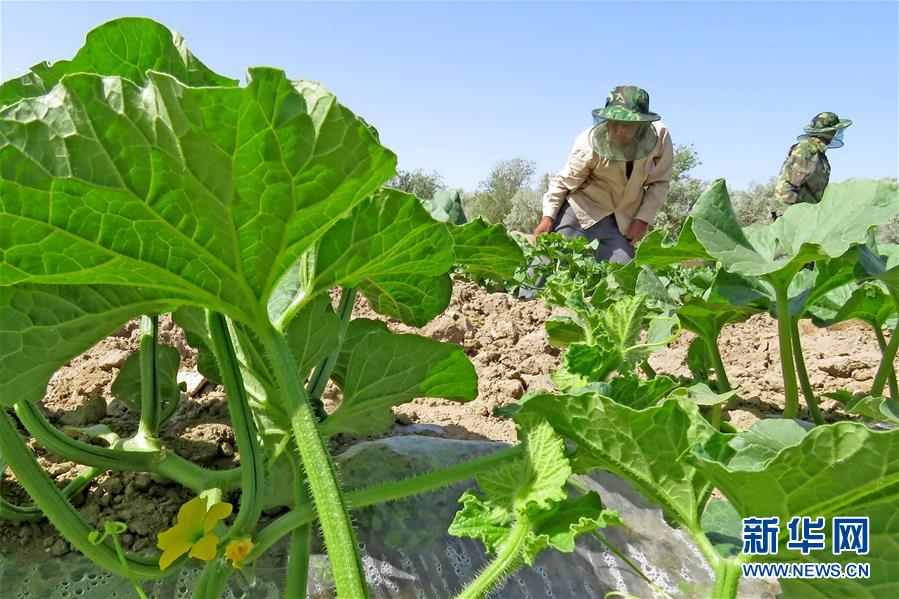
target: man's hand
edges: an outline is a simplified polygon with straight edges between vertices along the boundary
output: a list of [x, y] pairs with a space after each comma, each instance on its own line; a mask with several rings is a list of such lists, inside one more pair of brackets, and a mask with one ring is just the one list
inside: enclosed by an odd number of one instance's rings
[[554, 222], [553, 218], [547, 216], [543, 216], [539, 224], [534, 231], [534, 235], [537, 236], [547, 233], [551, 232], [553, 228]]
[[639, 219], [634, 219], [630, 224], [627, 231], [624, 235], [630, 242], [632, 246], [639, 242], [645, 235], [648, 229], [648, 223]]

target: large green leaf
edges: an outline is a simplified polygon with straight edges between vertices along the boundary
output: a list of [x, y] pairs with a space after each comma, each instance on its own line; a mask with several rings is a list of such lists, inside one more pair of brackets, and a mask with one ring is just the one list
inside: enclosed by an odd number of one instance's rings
[[678, 308], [677, 317], [684, 328], [711, 341], [716, 342], [724, 326], [728, 324], [746, 321], [751, 315], [762, 311], [756, 308], [733, 304], [710, 302], [700, 298], [694, 298]]
[[722, 263], [726, 270], [749, 276], [776, 275], [786, 283], [808, 262], [820, 259], [841, 257], [853, 246], [865, 243], [869, 230], [899, 213], [899, 202], [896, 185], [886, 181], [854, 180], [829, 185], [820, 204], [797, 204], [787, 209], [782, 217], [769, 226], [741, 229], [730, 201], [724, 181], [719, 179], [700, 197], [692, 211], [694, 233], [707, 252]]
[[870, 281], [861, 285], [851, 284], [833, 290], [816, 300], [809, 310], [818, 326], [827, 326], [853, 319], [858, 319], [879, 330], [886, 326], [893, 329], [896, 325], [897, 308], [882, 282]]
[[448, 307], [452, 294], [452, 279], [448, 273], [435, 276], [413, 275], [400, 275], [380, 277], [376, 280], [363, 280], [359, 285], [359, 289], [368, 300], [375, 311], [381, 314], [392, 317], [412, 326], [422, 327]]
[[804, 270], [799, 272], [792, 282], [788, 292], [790, 304], [790, 312], [793, 317], [798, 318], [805, 317], [812, 306], [832, 291], [853, 282], [855, 278], [853, 269], [856, 259], [855, 252], [849, 252], [840, 258], [817, 261], [813, 270]]
[[307, 252], [282, 278], [269, 301], [268, 310], [270, 318], [284, 328], [294, 312], [308, 301], [325, 295], [333, 286], [356, 287], [368, 298], [375, 310], [416, 326], [422, 326], [446, 308], [451, 291], [445, 283], [453, 263], [453, 243], [445, 225], [432, 219], [415, 196], [391, 189], [383, 189], [362, 202], [345, 218], [336, 223], [323, 237], [314, 249]]
[[454, 263], [453, 241], [445, 225], [433, 220], [415, 196], [391, 189], [385, 189], [358, 205], [348, 216], [337, 223], [324, 235], [319, 244], [316, 260], [315, 278], [311, 288], [313, 294], [321, 294], [335, 286], [358, 287], [399, 276], [435, 277], [448, 272]]
[[695, 444], [700, 443], [715, 449], [722, 458], [732, 451], [726, 444], [728, 436], [713, 429], [701, 416], [695, 406], [684, 400], [669, 399], [656, 406], [637, 410], [619, 404], [611, 399], [595, 394], [568, 395], [536, 394], [525, 398], [514, 417], [536, 413], [546, 419], [559, 434], [577, 444], [574, 457], [579, 473], [599, 467], [607, 469], [632, 482], [641, 493], [663, 507], [667, 515], [688, 528], [699, 530], [701, 512], [713, 487], [693, 466], [682, 461], [681, 457]]
[[113, 20], [98, 27], [88, 33], [85, 43], [72, 60], [59, 61], [51, 65], [45, 62], [35, 65], [28, 74], [0, 85], [0, 104], [10, 104], [22, 98], [40, 96], [49, 92], [65, 75], [73, 73], [92, 73], [110, 76], [119, 76], [141, 84], [146, 82], [148, 70], [169, 74], [185, 84], [196, 86], [236, 86], [238, 82], [212, 72], [188, 50], [182, 37], [150, 19], [128, 17]]
[[331, 377], [340, 387], [343, 393], [341, 404], [322, 424], [322, 433], [329, 436], [343, 431], [360, 435], [377, 434], [391, 425], [394, 419], [391, 408], [418, 397], [438, 397], [468, 402], [477, 396], [477, 376], [473, 366], [459, 345], [440, 342], [416, 335], [400, 335], [391, 333], [383, 322], [365, 319], [356, 319], [351, 322], [341, 348], [341, 352]]
[[498, 223], [489, 226], [483, 219], [479, 218], [460, 226], [446, 225], [453, 238], [456, 264], [463, 266], [466, 271], [475, 277], [502, 280], [512, 278], [518, 268], [524, 265], [524, 256], [518, 244], [508, 233], [504, 226]]
[[[29, 298], [31, 314], [47, 312], [60, 302], [69, 302], [92, 314], [89, 328], [84, 317], [69, 326], [55, 318], [57, 332], [33, 326], [5, 326], [12, 351], [4, 354], [3, 385], [29, 380], [28, 394], [42, 387], [54, 369], [133, 316], [186, 304], [208, 307], [255, 327], [267, 327], [266, 302], [274, 287], [299, 257], [316, 250], [321, 239], [326, 255], [315, 264], [326, 273], [342, 272], [345, 281], [360, 281], [360, 288], [401, 288], [389, 296], [395, 307], [424, 317], [423, 304], [430, 317], [449, 294], [448, 275], [415, 273], [445, 271], [452, 260], [452, 244], [443, 226], [402, 211], [408, 200], [387, 194], [365, 200], [393, 170], [394, 156], [378, 144], [366, 126], [316, 83], [291, 83], [276, 69], [256, 69], [247, 88], [188, 88], [167, 75], [151, 74], [143, 87], [120, 78], [78, 74], [65, 76], [49, 96], [28, 98], [0, 110], [0, 155], [2, 159], [0, 230], [4, 241], [0, 277], [5, 285], [45, 284], [60, 288]], [[340, 221], [345, 214], [361, 204], [386, 215], [393, 200], [400, 214], [383, 236], [369, 235], [363, 245], [375, 267], [369, 268], [357, 257], [330, 250], [341, 245], [332, 228], [350, 235], [358, 231]], [[402, 261], [414, 271], [410, 275], [377, 253], [419, 237], [432, 243], [406, 246]], [[104, 298], [97, 310], [79, 298], [98, 294]], [[435, 295], [424, 285], [438, 278], [445, 281]], [[23, 295], [13, 289], [2, 296], [7, 303]], [[422, 277], [411, 294], [408, 277]], [[352, 266], [334, 266], [329, 260], [352, 262]], [[69, 332], [64, 341], [54, 338], [62, 329]], [[435, 263], [422, 266], [422, 253]], [[40, 353], [21, 348], [41, 346]], [[422, 303], [423, 295], [439, 299]], [[91, 285], [81, 291], [72, 285]]]
[[[899, 430], [876, 432], [861, 424], [847, 422], [817, 427], [797, 440], [795, 432], [779, 431], [774, 429], [794, 427], [789, 421], [763, 421], [767, 432], [758, 435], [754, 430], [760, 423], [737, 436], [733, 442], [736, 451], [730, 459], [713, 458], [702, 450], [695, 450], [691, 460], [731, 502], [742, 517], [779, 517], [782, 525], [795, 516], [825, 517], [827, 524], [825, 530], [828, 548], [831, 541], [830, 519], [836, 516], [856, 516], [870, 518], [870, 552], [864, 556], [848, 553], [833, 556], [829, 550], [803, 555], [786, 547], [786, 533], [782, 535], [776, 561], [868, 562], [871, 567], [871, 577], [865, 579], [781, 580], [786, 597], [891, 597], [899, 594], [899, 579], [895, 574], [895, 566], [899, 561]], [[742, 442], [747, 435], [753, 437], [752, 442]]]
[[842, 403], [847, 413], [860, 415], [875, 421], [886, 421], [899, 426], [899, 401], [892, 398], [882, 397], [875, 397], [861, 393], [854, 394], [848, 390], [843, 389], [822, 394]]
[[190, 88], [165, 75], [152, 73], [144, 87], [123, 79], [80, 74], [66, 76], [49, 96], [27, 99], [0, 111], [0, 154], [3, 160], [2, 226], [6, 247], [0, 269], [4, 283], [127, 284], [164, 290], [173, 298], [206, 305], [254, 325], [261, 325], [268, 293], [283, 273], [346, 212], [372, 192], [392, 170], [396, 159], [373, 139], [367, 128], [317, 83], [290, 83], [279, 70], [253, 69], [247, 88]]
[[711, 260], [711, 256], [699, 241], [694, 231], [693, 218], [689, 216], [684, 223], [676, 241], [671, 241], [663, 230], [654, 230], [642, 240], [637, 249], [634, 261], [639, 265], [647, 265], [655, 267], [661, 267], [679, 263], [690, 260]]

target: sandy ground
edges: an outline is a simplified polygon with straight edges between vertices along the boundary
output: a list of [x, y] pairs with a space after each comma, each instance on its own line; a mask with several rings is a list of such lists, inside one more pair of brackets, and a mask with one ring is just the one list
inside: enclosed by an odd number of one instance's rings
[[[491, 293], [468, 283], [459, 283], [447, 311], [419, 331], [388, 319], [389, 328], [397, 332], [417, 332], [432, 338], [462, 345], [479, 374], [479, 398], [465, 404], [424, 397], [396, 409], [398, 426], [386, 434], [401, 434], [412, 424], [435, 424], [439, 427], [413, 427], [416, 433], [427, 432], [453, 438], [515, 441], [513, 423], [492, 416], [494, 408], [517, 401], [524, 393], [553, 388], [549, 375], [559, 366], [559, 351], [548, 345], [543, 325], [547, 317], [563, 310], [547, 307], [540, 301], [522, 302], [505, 294]], [[114, 398], [109, 388], [123, 362], [139, 345], [139, 328], [135, 320], [74, 360], [53, 377], [42, 405], [47, 416], [57, 427], [105, 424], [123, 437], [135, 433], [137, 417]], [[161, 318], [161, 341], [176, 346], [182, 355], [181, 374], [189, 387], [174, 416], [161, 430], [165, 445], [193, 462], [214, 469], [230, 468], [239, 464], [222, 389], [196, 374], [196, 354], [168, 317]], [[158, 483], [145, 474], [107, 472], [76, 502], [83, 515], [96, 526], [110, 518], [127, 522], [130, 531], [121, 538], [126, 548], [137, 551], [153, 548], [157, 533], [172, 525], [179, 506], [192, 497], [191, 492], [173, 484]], [[722, 336], [722, 354], [732, 385], [741, 387], [739, 407], [728, 415], [733, 424], [742, 429], [769, 413], [779, 413], [783, 404], [776, 327], [769, 315], [757, 315], [744, 323], [727, 327]], [[844, 388], [859, 392], [868, 388], [880, 358], [874, 334], [862, 324], [849, 323], [823, 331], [804, 321], [802, 329], [806, 360], [813, 387], [819, 392]], [[46, 521], [20, 523], [4, 521], [0, 523], [0, 552], [9, 555], [62, 555], [72, 549]], [[683, 362], [691, 336], [685, 334], [649, 360], [658, 373], [689, 374]], [[41, 463], [61, 487], [83, 467], [48, 454], [31, 439], [30, 443]], [[24, 505], [28, 500], [7, 469], [0, 490], [3, 497]], [[830, 421], [847, 418], [836, 402], [825, 399], [821, 406]], [[355, 308], [354, 317], [378, 317], [361, 298]], [[339, 402], [339, 392], [332, 388], [326, 398], [331, 406]], [[341, 445], [355, 440], [339, 439]]]

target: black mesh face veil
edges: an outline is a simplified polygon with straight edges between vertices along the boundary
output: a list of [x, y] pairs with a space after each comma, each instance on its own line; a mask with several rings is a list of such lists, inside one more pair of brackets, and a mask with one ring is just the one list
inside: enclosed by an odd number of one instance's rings
[[[658, 136], [655, 129], [650, 122], [625, 122], [608, 120], [594, 115], [595, 124], [589, 136], [593, 150], [600, 156], [609, 160], [618, 161], [628, 161], [637, 160], [646, 156], [652, 152], [658, 140]], [[618, 126], [631, 127], [637, 129], [627, 143], [620, 143], [615, 140], [621, 137], [613, 135], [610, 129]]]

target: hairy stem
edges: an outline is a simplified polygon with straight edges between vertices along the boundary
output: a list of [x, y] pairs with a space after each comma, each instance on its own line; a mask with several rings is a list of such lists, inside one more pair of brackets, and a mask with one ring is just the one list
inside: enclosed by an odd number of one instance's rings
[[285, 339], [277, 330], [270, 326], [260, 336], [271, 361], [276, 382], [289, 413], [292, 432], [303, 463], [320, 522], [328, 554], [334, 574], [336, 591], [339, 597], [361, 599], [369, 596], [359, 555], [351, 520], [326, 446], [317, 428], [317, 423]]
[[792, 347], [792, 338], [790, 330], [792, 318], [790, 314], [787, 290], [787, 286], [776, 280], [770, 280], [776, 294], [776, 312], [778, 327], [779, 346], [785, 397], [785, 405], [782, 418], [793, 419], [797, 418], [799, 402], [797, 382]]
[[529, 522], [522, 514], [497, 550], [497, 556], [484, 570], [479, 576], [469, 583], [467, 587], [458, 595], [456, 599], [479, 599], [485, 597], [521, 565], [521, 555], [529, 529]]
[[[896, 370], [891, 363], [889, 366], [888, 382], [890, 390], [890, 397], [895, 401], [899, 401], [899, 386], [897, 382]], [[873, 327], [882, 356], [885, 352], [887, 347], [887, 342], [880, 327]]]
[[141, 387], [141, 406], [140, 419], [137, 437], [146, 440], [157, 440], [161, 409], [157, 363], [158, 316], [143, 315], [141, 319], [140, 363]]
[[732, 599], [736, 597], [740, 579], [742, 573], [741, 568], [741, 564], [738, 560], [730, 559], [721, 559], [718, 565], [714, 568], [715, 574], [715, 582], [712, 594], [712, 599]]
[[328, 417], [321, 399], [334, 366], [339, 356], [341, 347], [351, 316], [357, 292], [354, 287], [347, 287], [343, 289], [337, 313], [340, 320], [340, 329], [338, 337], [338, 344], [334, 351], [323, 359], [316, 368], [307, 386], [310, 403], [315, 411], [319, 422]]
[[215, 558], [206, 563], [202, 570], [199, 578], [193, 589], [192, 597], [195, 599], [203, 599], [223, 597], [226, 589], [228, 580], [233, 572], [232, 567], [220, 558]]
[[138, 578], [147, 580], [160, 578], [170, 575], [171, 571], [161, 572], [156, 564], [156, 558], [131, 555], [125, 555], [125, 564], [121, 563], [116, 548], [108, 543], [93, 545], [88, 538], [94, 529], [63, 496], [40, 466], [16, 429], [6, 410], [2, 408], [0, 418], [0, 451], [21, 485], [57, 530], [83, 554], [97, 565], [119, 576], [126, 578], [132, 573]]
[[816, 425], [821, 425], [825, 424], [824, 418], [817, 404], [816, 398], [809, 379], [802, 349], [798, 323], [798, 319], [790, 318], [790, 329], [792, 350], [794, 355], [795, 365], [799, 380], [800, 386], [810, 414]]
[[[305, 597], [307, 593], [309, 563], [311, 543], [311, 524], [307, 523], [294, 529], [291, 533], [287, 570], [287, 576], [284, 593], [286, 597]], [[294, 495], [297, 509], [301, 509], [309, 504], [311, 499], [307, 490], [305, 476], [299, 457], [294, 449], [289, 452], [293, 469]]]
[[[516, 459], [522, 455], [523, 449], [521, 445], [507, 448], [485, 456], [407, 479], [386, 483], [349, 492], [346, 498], [351, 508], [355, 509], [421, 494], [465, 480], [473, 478], [478, 474], [505, 461]], [[312, 521], [314, 517], [311, 507], [307, 506], [294, 510], [280, 517], [265, 528], [256, 535], [254, 548], [246, 560], [250, 561], [257, 558], [282, 537], [297, 527]]]

